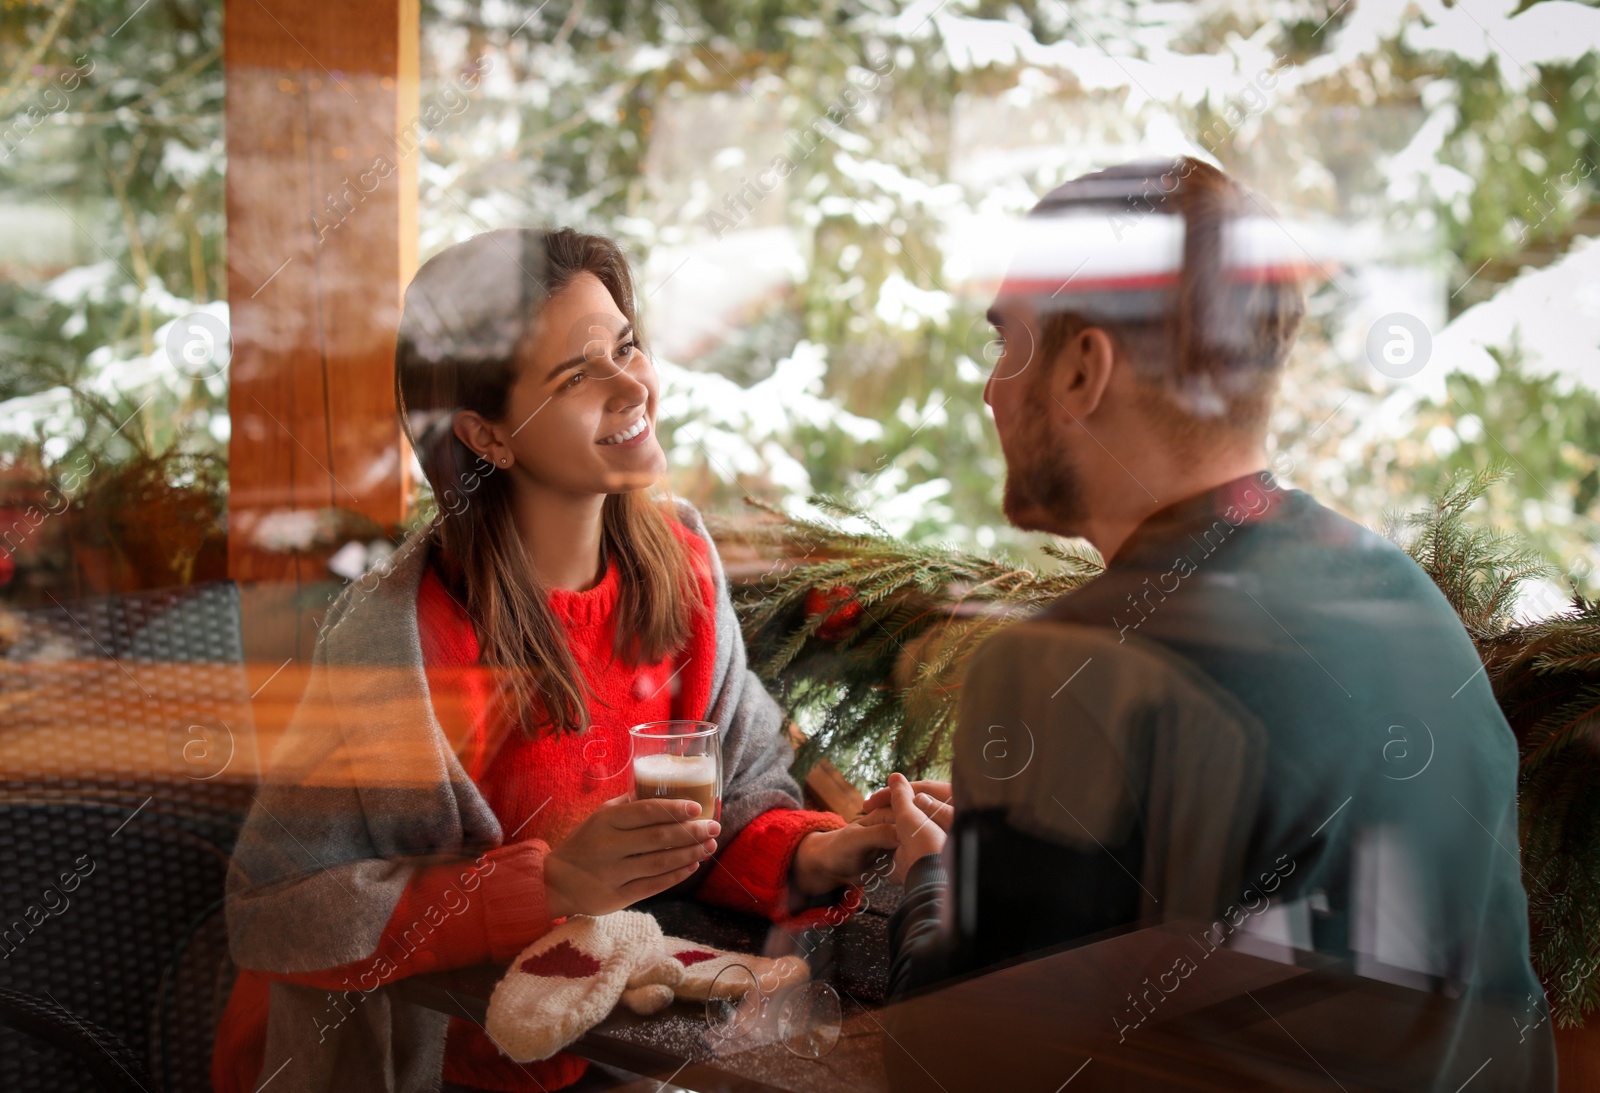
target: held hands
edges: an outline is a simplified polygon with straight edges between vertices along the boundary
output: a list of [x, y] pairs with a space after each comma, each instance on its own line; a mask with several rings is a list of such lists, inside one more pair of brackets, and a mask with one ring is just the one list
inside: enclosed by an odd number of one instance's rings
[[897, 832], [892, 826], [854, 823], [829, 831], [814, 832], [803, 837], [796, 848], [790, 868], [790, 882], [793, 889], [806, 896], [822, 895], [844, 885], [863, 883], [885, 852], [896, 848]]
[[664, 891], [691, 876], [715, 851], [720, 825], [712, 819], [697, 819], [701, 808], [696, 802], [674, 799], [629, 800], [623, 796], [603, 804], [547, 855], [544, 866], [548, 914], [554, 919], [574, 914], [603, 915]]
[[895, 865], [891, 880], [895, 883], [904, 883], [907, 871], [914, 862], [927, 855], [942, 852], [954, 816], [950, 783], [930, 781], [910, 782], [900, 773], [892, 773], [886, 787], [875, 792], [863, 803], [864, 817], [857, 824], [868, 827], [891, 827], [896, 836]]
[[[924, 854], [941, 852], [953, 815], [950, 783], [933, 781], [908, 782], [902, 775], [892, 774], [889, 786], [874, 792], [863, 803], [863, 815], [844, 827], [831, 831], [813, 833], [803, 838], [797, 847], [790, 873], [792, 886], [804, 895], [819, 895], [845, 884], [860, 884], [888, 851], [894, 851], [895, 867], [890, 879], [895, 883], [903, 883], [909, 865]], [[899, 809], [895, 809], [895, 786], [904, 787]]]
[[[940, 808], [952, 804], [951, 782], [920, 780], [908, 783], [914, 796], [915, 803], [929, 815], [937, 818], [942, 814], [941, 826], [948, 832], [951, 813]], [[890, 779], [890, 784], [876, 791], [866, 798], [862, 807], [863, 814], [869, 817], [890, 805], [891, 792], [895, 777], [905, 781], [903, 776], [894, 773]], [[890, 822], [889, 813], [884, 812], [881, 818], [873, 822]]]

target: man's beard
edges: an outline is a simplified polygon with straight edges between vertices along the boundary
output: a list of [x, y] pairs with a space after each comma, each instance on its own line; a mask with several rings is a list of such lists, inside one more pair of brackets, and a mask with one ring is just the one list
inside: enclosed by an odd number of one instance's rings
[[1081, 482], [1077, 472], [1050, 438], [1047, 423], [1034, 416], [1036, 423], [1018, 446], [1024, 451], [1026, 463], [1008, 461], [1002, 504], [1004, 514], [1013, 525], [1024, 531], [1039, 531], [1068, 536], [1079, 534], [1078, 528], [1084, 515], [1084, 502]]

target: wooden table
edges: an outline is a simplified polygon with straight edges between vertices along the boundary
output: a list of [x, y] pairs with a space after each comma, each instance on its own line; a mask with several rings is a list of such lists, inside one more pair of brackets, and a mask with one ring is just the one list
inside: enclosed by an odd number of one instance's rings
[[[702, 1007], [678, 1003], [655, 1017], [640, 1018], [621, 1007], [569, 1049], [591, 1060], [704, 1093], [960, 1093], [967, 1090], [1011, 1090], [1035, 1093], [1166, 1090], [1253, 1091], [1455, 1090], [1471, 1079], [1470, 1093], [1524, 1088], [1503, 1069], [1519, 1049], [1511, 1009], [1482, 1011], [1449, 1060], [1435, 1046], [1451, 1026], [1452, 1000], [1441, 995], [1338, 972], [1324, 957], [1284, 950], [1274, 959], [1221, 948], [1204, 956], [1200, 924], [1169, 924], [1108, 937], [960, 979], [893, 1005], [885, 1005], [887, 921], [898, 891], [835, 930], [812, 961], [815, 977], [835, 986], [843, 1003], [840, 1036], [833, 1050], [820, 1059], [804, 1059], [777, 1042], [741, 1051], [717, 1051]], [[682, 903], [652, 907], [668, 933], [727, 948], [758, 950], [769, 938], [763, 921]], [[481, 1023], [501, 968], [480, 968], [415, 978], [402, 985], [403, 998]], [[1129, 996], [1162, 981], [1182, 956], [1194, 966], [1187, 977], [1168, 976], [1150, 1015], [1140, 1022]], [[1496, 1056], [1500, 1065], [1473, 1072]]]

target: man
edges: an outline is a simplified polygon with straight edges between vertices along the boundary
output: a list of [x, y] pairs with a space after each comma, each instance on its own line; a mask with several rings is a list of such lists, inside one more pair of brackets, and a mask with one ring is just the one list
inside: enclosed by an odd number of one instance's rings
[[[896, 823], [908, 895], [891, 925], [893, 995], [903, 997], [943, 978], [1138, 927], [1193, 921], [1192, 969], [1220, 949], [1326, 969], [1389, 991], [1366, 1009], [1328, 987], [1328, 1020], [1359, 1023], [1313, 1054], [1254, 993], [1242, 1004], [1243, 1039], [1296, 1058], [1296, 1047], [1340, 1086], [1358, 1087], [1376, 1071], [1404, 1088], [1553, 1089], [1553, 1054], [1542, 992], [1529, 963], [1526, 906], [1517, 853], [1515, 744], [1468, 637], [1442, 594], [1395, 545], [1277, 482], [1266, 457], [1268, 414], [1302, 316], [1302, 254], [1243, 188], [1209, 165], [1186, 159], [1105, 170], [1059, 187], [1031, 212], [1026, 239], [989, 314], [1005, 346], [985, 389], [1006, 458], [1005, 513], [1020, 528], [1088, 539], [1108, 562], [1104, 574], [1034, 618], [1006, 629], [976, 652], [964, 687], [951, 786], [895, 777], [868, 801], [869, 821]], [[1128, 1005], [1106, 1015], [1115, 1050], [1134, 1050], [1167, 1015], [1165, 978], [1154, 996], [1129, 983]], [[1229, 1072], [1261, 1079], [1240, 1049]], [[1359, 1027], [1364, 1012], [1391, 1014], [1384, 1027]]]

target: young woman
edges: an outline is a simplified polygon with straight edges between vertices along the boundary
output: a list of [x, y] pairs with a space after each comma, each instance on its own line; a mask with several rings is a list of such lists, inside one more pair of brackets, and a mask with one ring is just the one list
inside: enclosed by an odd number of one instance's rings
[[[213, 1073], [217, 1090], [363, 1089], [433, 1089], [439, 1081], [483, 1090], [547, 1090], [600, 1083], [570, 1054], [523, 1067], [502, 1056], [475, 1023], [407, 1004], [384, 987], [421, 972], [509, 960], [567, 914], [604, 914], [673, 888], [782, 922], [854, 906], [851, 886], [895, 840], [893, 825], [849, 826], [833, 814], [802, 811], [781, 712], [750, 671], [717, 552], [695, 510], [651, 497], [666, 462], [656, 436], [658, 379], [640, 341], [629, 266], [612, 241], [571, 231], [499, 230], [447, 249], [424, 265], [407, 291], [397, 350], [398, 408], [442, 511], [439, 521], [408, 538], [383, 571], [347, 588], [325, 620], [306, 694], [242, 832], [230, 872], [228, 918], [233, 956], [242, 970], [219, 1033]], [[705, 719], [720, 725], [725, 787], [720, 824], [687, 801], [627, 801], [630, 725], [669, 718]]]

